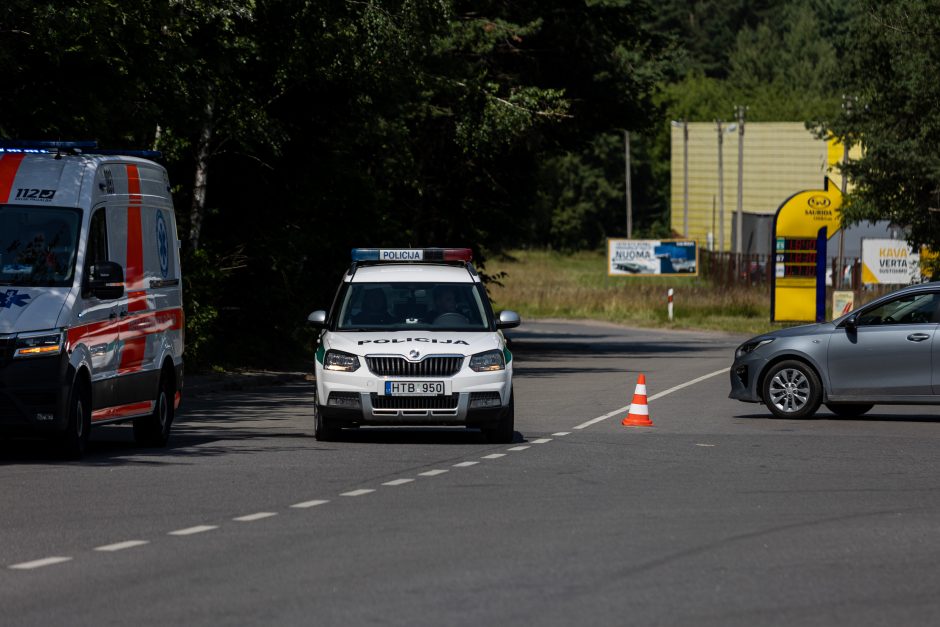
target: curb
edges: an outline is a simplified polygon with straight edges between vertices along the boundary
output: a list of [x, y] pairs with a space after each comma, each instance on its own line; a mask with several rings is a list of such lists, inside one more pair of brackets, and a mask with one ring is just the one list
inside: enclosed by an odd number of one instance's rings
[[297, 382], [314, 381], [313, 374], [306, 372], [250, 371], [235, 371], [231, 372], [212, 373], [192, 375], [184, 377], [183, 394], [196, 396], [221, 391], [236, 391], [254, 388], [283, 385]]

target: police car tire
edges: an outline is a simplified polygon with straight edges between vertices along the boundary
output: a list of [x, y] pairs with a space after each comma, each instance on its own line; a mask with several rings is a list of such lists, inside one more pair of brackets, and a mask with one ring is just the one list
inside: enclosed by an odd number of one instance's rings
[[149, 415], [138, 418], [133, 421], [134, 440], [139, 444], [152, 447], [164, 447], [168, 440], [174, 416], [174, 407], [175, 391], [170, 379], [164, 375], [161, 378], [153, 412]]
[[515, 433], [514, 426], [514, 393], [511, 393], [509, 404], [503, 411], [498, 423], [496, 427], [485, 429], [484, 433], [488, 442], [496, 444], [507, 444], [513, 442]]
[[333, 441], [339, 438], [340, 433], [340, 429], [331, 425], [323, 416], [318, 405], [315, 404], [314, 433], [315, 438], [319, 441]]
[[91, 406], [90, 397], [84, 384], [78, 382], [72, 387], [68, 404], [68, 422], [66, 432], [61, 444], [62, 455], [69, 459], [80, 459], [86, 450], [91, 428]]

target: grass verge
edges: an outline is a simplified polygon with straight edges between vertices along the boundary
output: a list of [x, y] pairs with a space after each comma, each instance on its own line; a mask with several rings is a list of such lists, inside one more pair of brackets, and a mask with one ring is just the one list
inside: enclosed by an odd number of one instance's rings
[[[540, 250], [523, 250], [487, 260], [486, 271], [491, 274], [506, 272], [499, 285], [490, 284], [489, 289], [495, 309], [513, 309], [526, 318], [576, 318], [600, 320], [642, 327], [712, 330], [744, 334], [756, 334], [784, 326], [770, 322], [770, 295], [768, 287], [716, 286], [699, 277], [611, 277], [607, 275], [607, 262], [605, 253], [587, 251], [569, 254]], [[669, 322], [667, 312], [667, 288], [674, 288], [674, 320]]]

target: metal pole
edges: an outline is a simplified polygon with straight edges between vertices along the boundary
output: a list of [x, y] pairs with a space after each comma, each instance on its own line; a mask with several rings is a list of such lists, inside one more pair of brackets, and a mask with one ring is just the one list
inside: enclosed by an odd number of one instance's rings
[[629, 131], [624, 130], [625, 158], [625, 184], [626, 206], [627, 234], [627, 239], [632, 239], [632, 201], [631, 178], [630, 147], [630, 138]]
[[688, 167], [689, 163], [688, 156], [688, 147], [689, 139], [688, 120], [682, 119], [683, 131], [683, 205], [684, 209], [683, 214], [683, 236], [689, 238], [689, 226], [688, 222], [689, 214], [689, 178]]
[[718, 192], [719, 214], [719, 222], [718, 231], [719, 239], [718, 252], [724, 252], [724, 208], [723, 185], [723, 129], [721, 120], [716, 120], [718, 140]]
[[[833, 275], [838, 270], [838, 278], [833, 276], [833, 287], [841, 290], [844, 286], [843, 276], [844, 238], [844, 233], [845, 229], [840, 224], [838, 256], [837, 263], [838, 268], [833, 267]], [[849, 145], [846, 137], [843, 141], [842, 176], [841, 186], [842, 200], [843, 204], [847, 191], [847, 174], [844, 167], [848, 164], [849, 156]], [[852, 112], [852, 100], [843, 95], [843, 107], [846, 113], [846, 117], [850, 117]]]
[[743, 254], [743, 152], [745, 125], [745, 115], [746, 107], [739, 105], [736, 109], [736, 114], [738, 126], [738, 165], [737, 198], [737, 226], [735, 247], [738, 254]]

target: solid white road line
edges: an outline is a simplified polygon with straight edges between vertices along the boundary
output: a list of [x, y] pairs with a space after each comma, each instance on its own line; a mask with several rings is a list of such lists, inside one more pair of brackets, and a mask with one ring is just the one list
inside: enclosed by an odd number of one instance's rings
[[522, 451], [527, 449], [531, 447], [527, 446], [517, 446], [508, 449], [506, 450], [513, 451]]
[[570, 434], [570, 432], [557, 432], [552, 434], [552, 435], [558, 437], [562, 437]]
[[345, 496], [354, 497], [363, 495], [371, 493], [376, 491], [373, 489], [359, 489], [347, 492], [341, 494], [341, 496]]
[[219, 527], [216, 525], [201, 525], [187, 528], [186, 528], [169, 532], [168, 535], [180, 536], [184, 536], [196, 534], [213, 530]]
[[141, 540], [131, 540], [97, 547], [93, 550], [107, 552], [112, 552], [149, 544], [149, 541]]
[[272, 517], [278, 514], [274, 512], [260, 512], [254, 514], [237, 517], [232, 519], [235, 521], [244, 522], [251, 522], [263, 519]]
[[419, 473], [419, 476], [431, 477], [446, 473], [449, 471], [445, 469], [435, 469], [425, 472]]
[[297, 503], [290, 506], [292, 508], [301, 508], [299, 509], [309, 508], [325, 504], [329, 502], [328, 500], [312, 500], [308, 501]]
[[467, 467], [479, 464], [479, 462], [477, 461], [466, 461], [462, 462], [456, 463], [452, 466], [457, 467]]
[[547, 443], [552, 441], [552, 438], [541, 438], [530, 441], [533, 444], [542, 444]]
[[495, 453], [493, 454], [487, 455], [482, 457], [482, 459], [497, 459], [502, 457], [506, 455], [507, 454], [499, 453]]
[[[648, 402], [656, 400], [674, 392], [708, 379], [715, 376], [729, 372], [730, 367], [728, 367], [702, 376], [653, 395], [647, 398]], [[619, 414], [629, 410], [630, 406], [629, 404], [603, 415], [585, 422], [573, 428], [580, 430]]]
[[16, 564], [9, 566], [10, 569], [25, 570], [29, 570], [65, 562], [70, 561], [72, 557], [50, 557], [42, 559]]
[[409, 483], [415, 480], [411, 478], [400, 478], [383, 483], [382, 485], [387, 486], [397, 486]]

